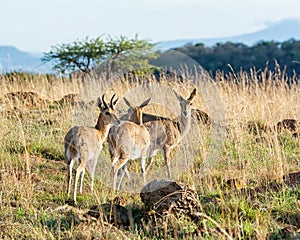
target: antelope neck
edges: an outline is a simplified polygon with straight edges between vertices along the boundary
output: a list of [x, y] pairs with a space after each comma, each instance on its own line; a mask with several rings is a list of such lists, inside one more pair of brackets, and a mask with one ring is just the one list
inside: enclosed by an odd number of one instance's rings
[[189, 130], [191, 121], [191, 117], [189, 113], [188, 112], [188, 116], [187, 117], [182, 114], [180, 116], [178, 119], [178, 128], [181, 134], [182, 135], [183, 135]]
[[110, 124], [105, 124], [101, 116], [103, 114], [101, 113], [100, 113], [97, 123], [95, 127], [96, 130], [98, 130], [98, 133], [103, 137], [101, 138], [106, 138], [106, 137], [108, 134], [110, 126]]

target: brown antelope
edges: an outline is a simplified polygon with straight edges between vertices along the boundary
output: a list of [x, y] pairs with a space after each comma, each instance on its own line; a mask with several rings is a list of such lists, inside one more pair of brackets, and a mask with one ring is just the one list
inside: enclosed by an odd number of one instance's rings
[[[209, 126], [212, 124], [212, 120], [207, 113], [199, 109], [195, 108], [193, 108], [191, 113], [193, 118], [200, 124], [206, 125]], [[156, 115], [145, 113], [143, 111], [143, 117], [142, 115], [143, 122], [144, 124], [151, 121], [159, 121], [170, 120], [172, 119]], [[134, 110], [133, 108], [129, 108], [127, 113], [120, 117], [120, 120], [128, 120], [129, 117]], [[129, 106], [128, 104], [128, 100], [125, 99], [127, 98], [123, 98], [126, 104]]]
[[[141, 159], [141, 169], [145, 183], [145, 162], [147, 154], [148, 149], [150, 145], [150, 135], [149, 133], [143, 124], [142, 117], [142, 109], [150, 102], [150, 98], [139, 106], [133, 108], [137, 110], [130, 115], [132, 121], [122, 121], [121, 124], [113, 126], [109, 131], [108, 140], [109, 149], [111, 157], [112, 163], [111, 177], [113, 182], [113, 188], [119, 190], [125, 172], [128, 173], [127, 170], [126, 165], [129, 160]], [[117, 181], [118, 173], [120, 169], [122, 170], [119, 183], [117, 188]]]
[[81, 174], [80, 187], [80, 193], [82, 193], [82, 187], [85, 171], [86, 168], [89, 173], [91, 185], [91, 189], [93, 192], [94, 175], [98, 158], [102, 150], [102, 146], [107, 137], [111, 125], [119, 121], [115, 114], [115, 110], [114, 108], [118, 100], [117, 98], [114, 102], [115, 93], [111, 98], [109, 106], [105, 101], [103, 94], [102, 99], [98, 98], [98, 106], [100, 110], [100, 113], [95, 127], [79, 126], [75, 126], [69, 130], [65, 137], [64, 141], [65, 155], [65, 161], [68, 166], [68, 196], [70, 195], [73, 167], [75, 162], [77, 162], [78, 166], [76, 170], [73, 197], [74, 202], [76, 203], [76, 196], [78, 180]]
[[[159, 150], [162, 151], [165, 164], [168, 172], [168, 176], [171, 177], [170, 168], [170, 153], [172, 149], [176, 147], [189, 130], [191, 125], [191, 106], [192, 102], [196, 95], [196, 89], [194, 89], [190, 95], [189, 99], [185, 99], [174, 91], [175, 95], [180, 103], [181, 110], [181, 114], [177, 119], [173, 120], [149, 114], [145, 114], [145, 120], [154, 119], [144, 123], [150, 134], [151, 143], [149, 148], [148, 155], [149, 158], [145, 171], [146, 174], [150, 167], [153, 159]], [[127, 118], [132, 121], [136, 122], [137, 120], [130, 115], [136, 115], [136, 109], [131, 106], [127, 104], [129, 107], [128, 114]]]

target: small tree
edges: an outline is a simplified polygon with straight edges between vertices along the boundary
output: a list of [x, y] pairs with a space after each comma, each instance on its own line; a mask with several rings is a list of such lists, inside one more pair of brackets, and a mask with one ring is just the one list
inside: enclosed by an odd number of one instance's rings
[[86, 38], [85, 40], [81, 41], [76, 41], [72, 43], [68, 44], [63, 44], [54, 46], [50, 52], [45, 54], [42, 60], [45, 61], [50, 61], [54, 60], [54, 69], [62, 72], [63, 73], [76, 71], [80, 71], [84, 73], [90, 73], [91, 69], [96, 65], [99, 59], [103, 58], [106, 54], [106, 47], [104, 41], [99, 37], [95, 39], [90, 39]]
[[123, 35], [117, 38], [107, 37], [104, 41], [102, 36], [95, 39], [91, 39], [87, 38], [83, 41], [78, 41], [68, 44], [55, 45], [50, 52], [44, 54], [43, 61], [54, 61], [54, 69], [58, 70], [63, 73], [78, 71], [78, 70], [86, 74], [90, 74], [93, 69], [98, 68], [107, 71], [110, 75], [110, 73], [122, 68], [128, 71], [138, 68], [147, 68], [151, 67], [148, 61], [149, 58], [155, 58], [156, 56], [152, 50], [154, 45], [145, 40], [140, 40], [136, 37], [132, 39], [129, 39]]
[[128, 72], [132, 71], [136, 69], [145, 69], [151, 66], [148, 61], [150, 58], [154, 58], [157, 56], [152, 50], [154, 45], [144, 40], [138, 40], [137, 36], [133, 39], [129, 39], [124, 36], [120, 36], [119, 38], [115, 38], [109, 37], [107, 44], [108, 57], [105, 64], [109, 66], [109, 73], [116, 72], [120, 69], [124, 72]]

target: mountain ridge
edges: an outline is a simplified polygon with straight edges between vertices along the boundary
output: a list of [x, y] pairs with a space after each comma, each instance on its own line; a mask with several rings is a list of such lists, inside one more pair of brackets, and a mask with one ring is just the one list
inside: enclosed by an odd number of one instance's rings
[[255, 32], [243, 34], [235, 36], [224, 37], [216, 38], [205, 38], [183, 39], [177, 39], [158, 42], [156, 47], [159, 49], [169, 49], [183, 46], [187, 44], [192, 44], [203, 43], [205, 46], [210, 47], [218, 43], [224, 43], [229, 41], [236, 43], [243, 43], [247, 45], [253, 45], [260, 41], [276, 41], [281, 42], [286, 41], [290, 39], [300, 39], [300, 20], [296, 19], [285, 19], [278, 22], [271, 24], [267, 27], [261, 30]]
[[0, 73], [3, 72], [19, 71], [23, 71], [35, 73], [47, 73], [51, 72], [51, 68], [50, 64], [44, 64], [41, 60], [41, 58], [42, 54], [32, 53], [26, 52], [18, 49], [17, 47], [13, 46], [6, 45], [4, 46], [0, 46]]

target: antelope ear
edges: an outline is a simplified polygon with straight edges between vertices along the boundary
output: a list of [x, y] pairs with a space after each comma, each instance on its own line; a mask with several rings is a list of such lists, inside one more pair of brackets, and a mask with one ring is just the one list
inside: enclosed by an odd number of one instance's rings
[[187, 100], [190, 102], [192, 102], [194, 99], [196, 95], [196, 88], [194, 88], [191, 94], [190, 95], [190, 96]]
[[148, 105], [151, 99], [151, 96], [150, 98], [143, 102], [139, 107], [142, 108]]
[[181, 102], [181, 101], [185, 99], [174, 90], [173, 91], [174, 93], [177, 99], [177, 100]]
[[123, 96], [124, 101], [128, 107], [132, 108], [136, 108], [134, 107], [133, 107], [129, 101], [124, 97]]

